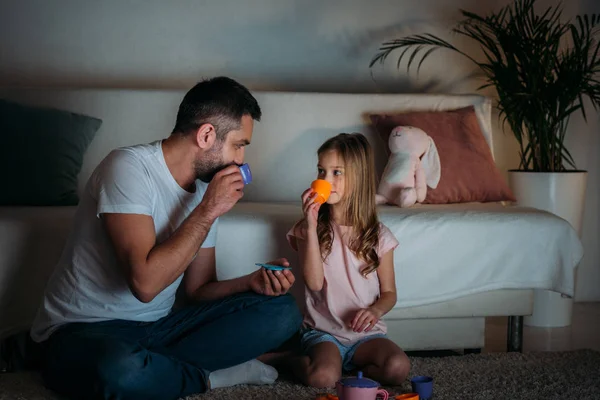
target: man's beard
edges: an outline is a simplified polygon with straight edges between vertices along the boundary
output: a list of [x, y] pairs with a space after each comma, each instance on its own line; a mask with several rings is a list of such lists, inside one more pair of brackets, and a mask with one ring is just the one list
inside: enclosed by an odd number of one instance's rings
[[224, 168], [230, 165], [224, 162], [222, 156], [222, 151], [221, 153], [222, 145], [217, 149], [212, 149], [208, 152], [204, 154], [202, 158], [194, 161], [194, 167], [196, 178], [206, 183], [210, 182], [213, 178], [215, 174]]

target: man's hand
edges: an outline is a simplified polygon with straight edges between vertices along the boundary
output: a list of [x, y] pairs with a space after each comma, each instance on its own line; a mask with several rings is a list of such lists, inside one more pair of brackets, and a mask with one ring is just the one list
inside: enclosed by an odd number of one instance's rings
[[[261, 268], [250, 275], [250, 288], [257, 293], [269, 296], [277, 296], [286, 294], [293, 284], [295, 280], [293, 273], [289, 270], [279, 271], [266, 270], [265, 268]], [[284, 258], [268, 262], [268, 264], [289, 267], [289, 262]]]
[[381, 312], [372, 307], [368, 307], [370, 308], [361, 309], [357, 312], [350, 324], [350, 328], [355, 332], [368, 332], [372, 329], [382, 316]]
[[212, 218], [216, 219], [227, 212], [242, 198], [244, 185], [241, 173], [237, 165], [231, 165], [217, 172], [209, 184], [200, 204]]

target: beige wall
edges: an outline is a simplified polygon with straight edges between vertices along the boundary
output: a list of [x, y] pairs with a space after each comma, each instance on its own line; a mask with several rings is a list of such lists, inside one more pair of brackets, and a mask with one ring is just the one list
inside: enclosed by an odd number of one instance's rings
[[[472, 70], [465, 60], [440, 51], [425, 65], [418, 80], [415, 74], [407, 75], [404, 68], [396, 71], [394, 60], [370, 70], [368, 64], [381, 42], [399, 35], [424, 31], [443, 34], [457, 17], [459, 8], [482, 12], [509, 1], [441, 0], [177, 0], [169, 2], [162, 0], [0, 0], [0, 84], [120, 87], [186, 88], [203, 77], [226, 73], [254, 89], [353, 92], [473, 92], [480, 83], [467, 77]], [[583, 234], [586, 256], [580, 268], [577, 290], [577, 300], [600, 300], [600, 270], [598, 249], [599, 211], [598, 181], [599, 125], [597, 116], [588, 126], [574, 121], [569, 141], [579, 167], [591, 169]], [[497, 163], [502, 170], [518, 166], [514, 139], [498, 129], [495, 133]], [[579, 0], [564, 5], [566, 15], [597, 6], [590, 0]], [[555, 3], [550, 0], [539, 0], [541, 6]]]

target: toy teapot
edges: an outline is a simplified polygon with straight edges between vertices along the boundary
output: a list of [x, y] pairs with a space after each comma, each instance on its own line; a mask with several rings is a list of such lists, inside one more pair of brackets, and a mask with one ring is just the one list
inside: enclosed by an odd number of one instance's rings
[[350, 377], [339, 380], [336, 384], [336, 391], [340, 400], [376, 400], [378, 395], [380, 400], [388, 400], [389, 394], [385, 389], [379, 389], [379, 383], [373, 380], [367, 378], [363, 378], [363, 374], [360, 370], [357, 377]]

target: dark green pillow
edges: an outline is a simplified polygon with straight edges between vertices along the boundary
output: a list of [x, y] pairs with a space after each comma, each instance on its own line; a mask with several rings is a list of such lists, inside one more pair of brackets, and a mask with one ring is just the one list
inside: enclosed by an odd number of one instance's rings
[[100, 119], [56, 109], [28, 106], [0, 99], [0, 176], [2, 180], [0, 184], [0, 205], [66, 206], [79, 204], [79, 198], [77, 192], [78, 182], [77, 178], [82, 166], [84, 154], [102, 123]]

